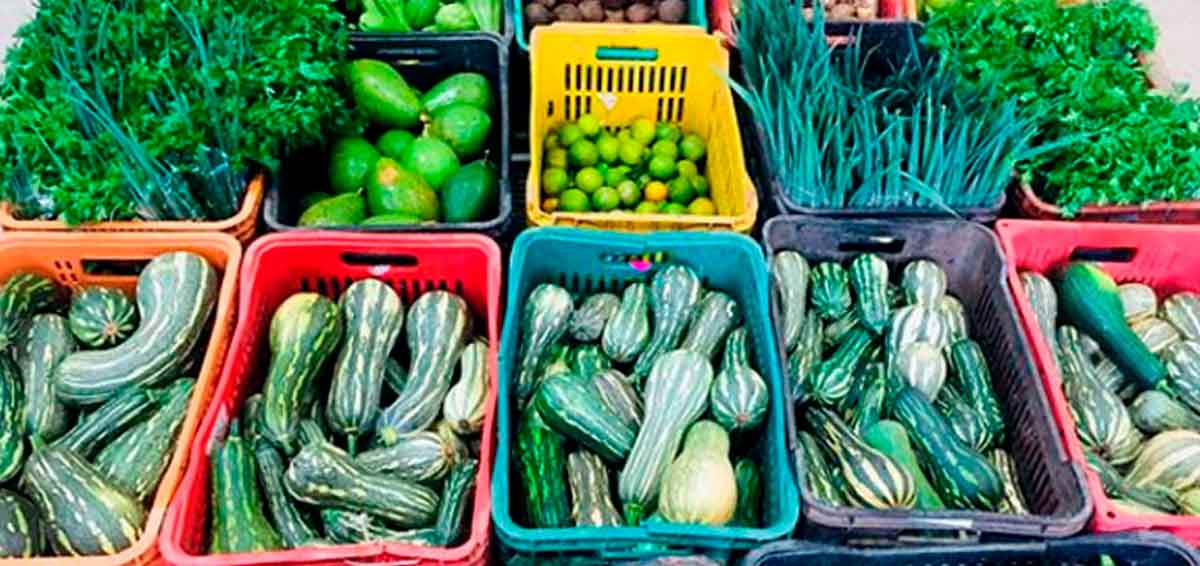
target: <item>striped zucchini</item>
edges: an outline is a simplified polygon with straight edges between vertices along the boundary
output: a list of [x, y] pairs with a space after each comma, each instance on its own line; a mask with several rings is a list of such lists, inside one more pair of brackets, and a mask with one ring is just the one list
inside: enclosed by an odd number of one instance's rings
[[824, 329], [819, 319], [819, 315], [814, 311], [810, 311], [807, 315], [801, 331], [801, 335], [794, 350], [788, 355], [787, 364], [787, 375], [789, 384], [789, 391], [792, 402], [800, 402], [805, 399], [808, 393], [808, 377], [821, 361]]
[[23, 396], [20, 371], [5, 352], [0, 352], [0, 483], [6, 482], [20, 471], [26, 455], [24, 436]]
[[443, 402], [443, 417], [458, 434], [471, 434], [479, 432], [482, 428], [487, 406], [489, 383], [488, 361], [489, 347], [485, 340], [477, 339], [463, 348], [459, 360], [459, 380], [449, 389]]
[[329, 428], [346, 438], [346, 444], [351, 454], [356, 452], [358, 438], [371, 431], [379, 408], [385, 365], [401, 331], [404, 321], [404, 309], [399, 296], [390, 286], [376, 279], [362, 279], [348, 286], [340, 297], [338, 305], [345, 332], [345, 340], [336, 359], [329, 391], [325, 415]]
[[837, 461], [846, 488], [845, 493], [851, 504], [870, 509], [906, 509], [914, 507], [916, 496], [915, 480], [909, 472], [890, 458], [864, 442], [834, 413], [825, 409], [814, 409], [807, 412], [808, 421], [821, 433], [817, 436]]
[[1195, 516], [1200, 515], [1200, 489], [1192, 489], [1178, 495], [1179, 507], [1180, 512], [1185, 515]]
[[35, 505], [22, 495], [5, 489], [0, 489], [0, 558], [30, 558], [42, 554], [44, 543], [43, 522]]
[[593, 375], [590, 380], [596, 394], [612, 414], [627, 426], [635, 431], [640, 428], [643, 420], [643, 409], [642, 402], [633, 386], [626, 377], [617, 370], [610, 369]]
[[1161, 319], [1150, 317], [1137, 322], [1130, 327], [1137, 336], [1153, 354], [1159, 354], [1181, 340], [1181, 334], [1171, 324]]
[[569, 367], [571, 371], [581, 376], [588, 377], [611, 368], [612, 364], [611, 360], [604, 355], [602, 350], [598, 345], [590, 344], [585, 344], [574, 347], [570, 351]]
[[1188, 340], [1200, 340], [1200, 295], [1190, 292], [1181, 292], [1173, 295], [1164, 301], [1162, 305], [1160, 315], [1169, 322]]
[[402, 391], [407, 382], [407, 369], [402, 366], [395, 358], [390, 358], [385, 362], [384, 371], [384, 384], [390, 389], [392, 393], [397, 395]]
[[81, 418], [78, 423], [65, 434], [53, 442], [54, 446], [62, 447], [76, 453], [82, 458], [90, 460], [97, 451], [111, 445], [112, 440], [156, 410], [160, 401], [161, 393], [157, 390], [147, 390], [132, 388], [123, 392]]
[[752, 430], [761, 424], [765, 418], [769, 402], [769, 394], [766, 382], [758, 373], [748, 366], [740, 365], [718, 374], [711, 386], [710, 395], [711, 414], [714, 420], [730, 432]]
[[806, 392], [815, 400], [826, 405], [835, 405], [850, 393], [854, 383], [855, 373], [859, 364], [864, 358], [874, 338], [871, 332], [860, 326], [852, 330], [829, 358], [818, 364], [814, 371], [809, 373], [806, 383]]
[[741, 310], [737, 303], [726, 294], [718, 291], [708, 291], [697, 306], [687, 332], [679, 348], [696, 351], [711, 360], [729, 332], [742, 322]]
[[380, 474], [385, 474], [401, 479], [423, 483], [439, 480], [445, 476], [456, 458], [454, 446], [436, 432], [422, 431], [402, 435], [390, 446], [376, 448], [362, 453], [354, 458], [356, 464], [365, 471]]
[[323, 508], [320, 512], [323, 529], [330, 539], [336, 544], [354, 544], [379, 541], [398, 542], [418, 546], [436, 546], [440, 535], [435, 527], [401, 530], [391, 527], [383, 520], [368, 513], [329, 508]]
[[756, 463], [751, 458], [743, 458], [734, 463], [734, 471], [737, 487], [737, 495], [738, 499], [734, 517], [731, 524], [737, 526], [756, 528], [760, 526], [762, 522], [763, 484], [762, 476]]
[[1114, 466], [1089, 451], [1085, 451], [1085, 457], [1089, 467], [1100, 479], [1104, 492], [1108, 497], [1133, 501], [1159, 510], [1165, 513], [1174, 513], [1178, 511], [1177, 494], [1169, 489], [1156, 484], [1151, 484], [1141, 487], [1135, 487], [1126, 480]]
[[796, 456], [799, 461], [797, 467], [804, 470], [804, 484], [816, 499], [830, 505], [841, 506], [844, 502], [842, 494], [830, 472], [835, 468], [829, 464], [825, 455], [819, 444], [813, 436], [805, 431], [800, 431], [797, 436], [799, 441]]
[[1002, 449], [997, 448], [987, 453], [987, 457], [1000, 475], [1004, 485], [1004, 497], [999, 506], [1001, 512], [1013, 514], [1029, 514], [1029, 509], [1021, 490], [1015, 464], [1009, 454]]
[[10, 277], [0, 289], [0, 353], [6, 353], [15, 346], [28, 320], [34, 315], [53, 307], [58, 297], [58, 288], [52, 280], [41, 275], [27, 272], [18, 272]]
[[852, 427], [855, 432], [861, 435], [881, 419], [884, 412], [884, 404], [887, 393], [887, 370], [883, 363], [872, 362], [865, 365], [862, 370], [861, 389], [853, 412]]
[[675, 350], [661, 356], [647, 378], [643, 392], [644, 396], [645, 419], [619, 477], [619, 494], [627, 524], [638, 525], [656, 496], [663, 475], [679, 447], [686, 429], [706, 411], [713, 374], [711, 366], [703, 356], [689, 350]]
[[859, 326], [857, 315], [852, 312], [832, 322], [825, 326], [822, 335], [822, 344], [823, 352], [827, 352], [832, 349], [836, 348], [840, 344], [850, 331]]
[[1103, 458], [1119, 466], [1133, 461], [1144, 438], [1134, 425], [1126, 407], [1117, 396], [1106, 389], [1097, 382], [1088, 370], [1085, 357], [1068, 326], [1059, 330], [1059, 360], [1062, 376], [1062, 386], [1076, 423], [1076, 429], [1083, 444]]
[[865, 327], [877, 334], [881, 334], [887, 329], [890, 318], [890, 309], [886, 295], [889, 276], [889, 269], [886, 262], [874, 254], [861, 254], [850, 263], [849, 276], [857, 299], [856, 310], [858, 318]]
[[848, 314], [851, 310], [852, 303], [849, 276], [845, 269], [839, 264], [835, 262], [823, 262], [816, 265], [811, 272], [809, 285], [812, 305], [816, 312], [826, 321], [832, 321], [840, 319]]
[[1200, 416], [1165, 393], [1157, 390], [1150, 390], [1142, 392], [1129, 407], [1130, 417], [1137, 428], [1147, 434], [1152, 435], [1169, 430], [1184, 429], [1200, 430]]
[[561, 287], [546, 282], [534, 288], [526, 299], [522, 312], [519, 363], [514, 381], [516, 385], [516, 397], [522, 405], [532, 396], [538, 384], [539, 373], [550, 353], [552, 347], [566, 332], [574, 307], [573, 301], [569, 293]]
[[720, 372], [730, 368], [743, 365], [750, 366], [750, 358], [748, 341], [749, 337], [748, 332], [744, 326], [739, 326], [729, 332], [725, 340], [720, 367]]
[[471, 324], [471, 314], [464, 300], [457, 295], [446, 291], [435, 290], [425, 293], [412, 304], [407, 317], [407, 340], [411, 363], [405, 388], [393, 403], [381, 412], [376, 427], [376, 438], [386, 445], [394, 442], [398, 435], [426, 429], [436, 420], [451, 384], [455, 364], [459, 357]]
[[1141, 487], [1157, 484], [1179, 493], [1200, 486], [1200, 433], [1189, 430], [1174, 430], [1157, 434], [1144, 444], [1127, 476], [1128, 481], [1132, 486]]
[[477, 460], [466, 459], [454, 464], [445, 483], [435, 522], [436, 544], [442, 546], [452, 546], [458, 543], [462, 534], [470, 497], [475, 487], [479, 464]]
[[137, 310], [130, 298], [120, 290], [101, 287], [88, 287], [74, 293], [68, 314], [70, 331], [81, 344], [93, 348], [112, 347], [128, 339], [137, 326], [138, 321]]
[[241, 419], [244, 424], [246, 438], [251, 441], [255, 441], [262, 436], [261, 431], [261, 417], [263, 405], [263, 397], [261, 392], [248, 396], [243, 403], [241, 412], [242, 416]]
[[1189, 340], [1185, 340], [1171, 347], [1165, 353], [1165, 359], [1168, 372], [1166, 378], [1160, 382], [1158, 386], [1194, 411], [1200, 411], [1200, 342]]
[[107, 482], [99, 472], [82, 458], [70, 451], [58, 447], [42, 446], [35, 440], [33, 453], [26, 464], [20, 485], [24, 491], [34, 501], [43, 520], [48, 541], [56, 554], [63, 556], [86, 556], [117, 553], [131, 546], [138, 538], [145, 520], [145, 513], [140, 503]]
[[[447, 421], [441, 420], [434, 425], [432, 430], [438, 434], [446, 448], [447, 452], [450, 456], [450, 466], [468, 460], [472, 454], [472, 449], [460, 438]], [[474, 448], [475, 453], [479, 453], [479, 445]]]
[[946, 363], [940, 348], [932, 344], [924, 342], [911, 342], [906, 344], [894, 353], [892, 360], [892, 371], [910, 385], [919, 391], [932, 401], [937, 399], [945, 383], [947, 371]]
[[[1059, 328], [1059, 340], [1068, 339], [1075, 341], [1084, 355], [1081, 360], [1085, 367], [1090, 366], [1092, 374], [1107, 390], [1118, 393], [1133, 385], [1133, 381], [1127, 379], [1121, 371], [1103, 352], [1097, 342], [1090, 337], [1080, 332], [1074, 326], [1064, 326]], [[1056, 342], [1052, 348], [1057, 352], [1058, 346]]]
[[960, 340], [970, 339], [969, 326], [964, 308], [960, 301], [952, 295], [946, 294], [941, 299], [938, 306], [947, 328], [948, 340], [950, 344]]
[[912, 305], [895, 310], [888, 335], [888, 352], [892, 354], [899, 352], [905, 345], [917, 342], [926, 342], [939, 349], [945, 347], [948, 343], [950, 330], [939, 308], [920, 305]]
[[810, 269], [807, 260], [798, 252], [788, 250], [776, 253], [771, 263], [771, 273], [775, 288], [779, 291], [780, 310], [783, 321], [782, 329], [785, 351], [792, 351], [800, 337], [801, 329], [806, 319], [807, 300]]
[[94, 405], [109, 399], [122, 389], [131, 386], [151, 387], [177, 377], [198, 343], [206, 323], [216, 304], [219, 282], [215, 269], [201, 256], [187, 252], [173, 252], [158, 256], [149, 262], [138, 277], [137, 294], [138, 310], [142, 317], [141, 324], [128, 340], [111, 349], [71, 353], [54, 371], [54, 380], [58, 397], [68, 405]]
[[972, 405], [953, 387], [946, 387], [935, 402], [935, 406], [939, 409], [954, 433], [963, 443], [978, 452], [984, 453], [994, 444], [994, 440], [983, 415], [976, 411]]
[[643, 350], [649, 340], [650, 332], [650, 325], [648, 307], [648, 287], [642, 283], [632, 283], [625, 288], [618, 309], [606, 326], [602, 335], [601, 344], [605, 354], [615, 362], [623, 364], [633, 362]]
[[616, 313], [622, 300], [612, 293], [596, 293], [584, 300], [579, 307], [572, 312], [569, 318], [567, 333], [576, 341], [582, 343], [593, 343], [600, 339], [608, 322]]
[[935, 511], [945, 509], [945, 505], [922, 469], [914, 452], [906, 429], [898, 422], [890, 420], [880, 420], [864, 430], [861, 435], [864, 442], [882, 453], [904, 469], [913, 477], [916, 493], [914, 508], [923, 511]]
[[271, 321], [269, 342], [271, 358], [263, 392], [263, 405], [261, 417], [261, 433], [287, 454], [295, 451], [299, 423], [315, 395], [314, 380], [328, 358], [338, 346], [342, 333], [342, 323], [337, 306], [331, 301], [315, 293], [298, 293], [287, 298], [276, 310]]
[[282, 478], [286, 470], [286, 464], [274, 446], [264, 439], [253, 442], [254, 455], [257, 466], [257, 474], [270, 518], [286, 548], [297, 548], [321, 541], [318, 532], [305, 522], [303, 517], [285, 491]]
[[571, 519], [568, 507], [568, 488], [566, 482], [566, 458], [564, 450], [565, 439], [546, 424], [535, 406], [531, 405], [525, 409], [522, 415], [516, 438], [516, 458], [522, 481], [525, 507], [532, 527], [539, 528], [553, 528], [569, 526]]
[[902, 272], [901, 285], [904, 291], [906, 300], [909, 305], [920, 305], [928, 307], [936, 307], [947, 288], [947, 279], [946, 274], [939, 265], [929, 260], [916, 260], [907, 264]]
[[634, 366], [632, 374], [639, 383], [647, 376], [655, 365], [658, 358], [677, 347], [700, 302], [703, 289], [698, 276], [691, 268], [681, 265], [668, 265], [652, 277], [650, 289], [650, 307], [653, 314], [653, 329], [649, 343], [639, 356]]
[[546, 378], [540, 386], [534, 397], [533, 404], [547, 424], [560, 433], [586, 447], [609, 462], [619, 462], [626, 457], [633, 446], [637, 431], [612, 413], [593, 387], [588, 379], [569, 373], [565, 373]]
[[978, 343], [969, 339], [955, 341], [947, 350], [953, 377], [952, 382], [965, 399], [984, 420], [991, 437], [998, 443], [1003, 441], [1005, 434], [1005, 424], [1003, 414], [996, 396], [987, 362]]
[[578, 450], [567, 457], [567, 476], [571, 492], [572, 514], [575, 526], [619, 526], [622, 522], [621, 516], [617, 511], [610, 496], [608, 471], [601, 459], [593, 453]]
[[1137, 283], [1128, 283], [1118, 286], [1118, 293], [1126, 320], [1131, 325], [1135, 324], [1146, 319], [1154, 317], [1158, 310], [1157, 298], [1153, 289], [1146, 285]]
[[170, 462], [175, 444], [185, 419], [195, 383], [193, 379], [178, 379], [166, 388], [163, 404], [155, 414], [145, 421], [132, 427], [99, 452], [95, 460], [96, 466], [115, 486], [140, 499], [145, 499], [154, 493]]
[[227, 437], [223, 443], [213, 448], [211, 458], [212, 478], [211, 505], [211, 530], [209, 554], [267, 551], [282, 548], [284, 542], [264, 514], [258, 485], [255, 459], [252, 449], [241, 435], [239, 420], [235, 419], [231, 424]]
[[25, 434], [39, 436], [46, 441], [52, 441], [66, 431], [70, 415], [68, 408], [57, 399], [52, 380], [53, 369], [69, 354], [75, 350], [75, 345], [65, 319], [55, 314], [41, 314], [33, 317], [26, 330], [23, 341], [18, 350], [16, 361], [23, 376], [25, 427]]

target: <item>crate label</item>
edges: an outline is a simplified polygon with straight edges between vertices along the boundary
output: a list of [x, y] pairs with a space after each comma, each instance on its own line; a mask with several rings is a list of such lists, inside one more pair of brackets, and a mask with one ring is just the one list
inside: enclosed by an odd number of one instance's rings
[[597, 97], [607, 110], [611, 110], [615, 107], [617, 100], [617, 94], [609, 92], [599, 93], [598, 92]]

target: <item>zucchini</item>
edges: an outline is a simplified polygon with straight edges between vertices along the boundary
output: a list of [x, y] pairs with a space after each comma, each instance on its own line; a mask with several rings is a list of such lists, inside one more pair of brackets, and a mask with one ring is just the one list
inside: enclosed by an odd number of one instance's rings
[[740, 366], [751, 366], [748, 342], [749, 336], [745, 327], [741, 326], [730, 331], [725, 340], [720, 367], [720, 371], [724, 371], [733, 367]]
[[451, 384], [455, 364], [458, 360], [471, 324], [470, 312], [463, 298], [451, 292], [436, 290], [423, 294], [410, 307], [406, 321], [408, 350], [410, 354], [410, 367], [404, 390], [398, 394], [397, 399], [380, 413], [376, 425], [376, 438], [385, 445], [393, 442], [402, 434], [426, 429], [436, 420]]
[[857, 300], [855, 306], [859, 321], [867, 328], [876, 334], [881, 334], [887, 329], [890, 318], [890, 307], [886, 297], [889, 274], [888, 266], [886, 262], [874, 254], [861, 254], [852, 261], [848, 272]]
[[463, 532], [469, 499], [474, 490], [479, 466], [478, 461], [471, 459], [465, 459], [454, 464], [446, 480], [434, 525], [437, 545], [448, 547], [458, 543]]
[[1060, 329], [1059, 354], [1063, 389], [1076, 423], [1076, 429], [1084, 446], [1117, 465], [1124, 465], [1134, 459], [1143, 440], [1142, 435], [1134, 425], [1127, 408], [1117, 396], [1100, 385], [1090, 373], [1078, 341], [1074, 339], [1075, 334], [1064, 327]]
[[1127, 283], [1118, 286], [1118, 293], [1126, 320], [1131, 326], [1146, 319], [1154, 317], [1158, 310], [1157, 298], [1153, 289], [1146, 285], [1137, 283]]
[[952, 370], [952, 383], [964, 398], [983, 419], [988, 431], [995, 442], [1003, 442], [1005, 435], [1005, 424], [1003, 414], [995, 393], [989, 367], [979, 344], [969, 339], [955, 341], [948, 349], [948, 356]]
[[951, 387], [946, 387], [935, 403], [936, 407], [940, 410], [955, 435], [963, 443], [979, 453], [983, 453], [994, 444], [994, 440], [982, 414], [978, 413], [964, 397]]
[[856, 407], [853, 411], [852, 426], [853, 430], [860, 435], [881, 419], [884, 411], [884, 403], [887, 393], [887, 371], [883, 363], [874, 362], [864, 365], [860, 381], [862, 385], [856, 403]]
[[283, 548], [283, 540], [264, 514], [258, 484], [255, 457], [252, 449], [241, 435], [239, 421], [233, 420], [224, 443], [213, 448], [211, 459], [212, 473], [211, 523], [212, 527], [209, 554], [259, 552]]
[[938, 307], [945, 323], [947, 330], [948, 340], [951, 344], [960, 340], [970, 339], [968, 328], [969, 328], [965, 311], [960, 301], [952, 295], [946, 294], [940, 300]]
[[800, 337], [801, 329], [806, 319], [807, 300], [810, 269], [807, 260], [798, 252], [788, 250], [776, 253], [771, 264], [771, 273], [775, 288], [778, 289], [782, 320], [782, 336], [786, 353], [792, 351]]
[[651, 371], [659, 357], [676, 348], [700, 301], [702, 289], [699, 277], [690, 267], [673, 264], [665, 267], [653, 276], [651, 281], [650, 292], [650, 308], [653, 314], [653, 329], [650, 340], [637, 359], [632, 375], [639, 384]]
[[1142, 392], [1134, 401], [1129, 408], [1130, 415], [1135, 426], [1144, 433], [1152, 435], [1169, 430], [1184, 429], [1200, 430], [1200, 416], [1162, 391], [1151, 390]]
[[25, 435], [39, 435], [44, 441], [52, 441], [65, 432], [69, 426], [70, 412], [57, 398], [52, 380], [53, 369], [69, 354], [75, 350], [75, 345], [65, 319], [55, 314], [39, 314], [31, 319], [24, 335], [23, 342], [17, 350], [16, 361], [23, 379], [25, 424]]
[[104, 402], [128, 386], [153, 387], [177, 377], [197, 345], [217, 300], [219, 281], [216, 271], [203, 257], [189, 252], [174, 252], [160, 255], [150, 261], [139, 276], [136, 296], [142, 323], [127, 340], [112, 349], [77, 352], [66, 357], [54, 370], [54, 381], [58, 398], [69, 405], [94, 405]]
[[567, 461], [567, 476], [571, 492], [572, 514], [575, 526], [619, 526], [622, 520], [612, 501], [609, 489], [609, 475], [603, 461], [597, 455], [584, 451], [577, 451], [569, 455]]
[[0, 531], [0, 558], [30, 558], [41, 554], [45, 543], [43, 531], [45, 527], [36, 507], [24, 496], [6, 489], [0, 489], [0, 523], [3, 527]]
[[803, 483], [816, 499], [830, 505], [842, 505], [844, 501], [842, 494], [834, 480], [831, 470], [836, 469], [828, 463], [826, 456], [815, 438], [806, 431], [800, 431], [797, 436], [799, 441], [796, 456], [799, 462], [797, 467], [804, 470]]
[[700, 420], [689, 427], [681, 454], [669, 465], [663, 475], [659, 496], [659, 513], [666, 521], [677, 523], [722, 526], [734, 519], [737, 503], [737, 486], [733, 468], [728, 458], [730, 444], [728, 434], [721, 426], [712, 421]]
[[81, 344], [93, 348], [112, 347], [128, 339], [137, 326], [138, 319], [136, 307], [126, 294], [119, 290], [102, 287], [88, 287], [76, 292], [72, 297], [68, 315], [70, 332]]
[[28, 320], [35, 314], [51, 309], [57, 301], [59, 290], [52, 280], [41, 275], [27, 272], [18, 272], [11, 276], [0, 290], [0, 354], [8, 353], [16, 345]]
[[0, 352], [0, 483], [6, 482], [20, 471], [26, 455], [24, 436], [23, 396], [20, 371], [5, 352]]
[[893, 355], [901, 350], [905, 345], [917, 342], [926, 342], [939, 349], [945, 347], [948, 343], [950, 330], [940, 309], [936, 306], [913, 305], [900, 308], [894, 312], [889, 332], [887, 336], [889, 354]]
[[649, 340], [650, 330], [648, 307], [648, 290], [646, 285], [641, 283], [632, 283], [625, 288], [618, 309], [605, 327], [602, 335], [601, 344], [605, 354], [615, 362], [623, 364], [633, 362], [644, 349]]
[[261, 392], [253, 394], [246, 398], [243, 403], [241, 412], [242, 414], [241, 420], [244, 424], [246, 440], [255, 441], [262, 437], [261, 430], [261, 419], [263, 404], [263, 397]]
[[1143, 445], [1127, 476], [1128, 482], [1137, 488], [1157, 484], [1179, 493], [1200, 486], [1200, 433], [1189, 430], [1174, 430], [1157, 434]]
[[766, 383], [760, 375], [748, 366], [736, 366], [717, 375], [711, 386], [710, 395], [710, 405], [713, 419], [730, 432], [753, 430], [762, 423], [766, 415], [769, 403], [769, 392]]
[[633, 386], [624, 375], [617, 370], [610, 369], [593, 375], [591, 379], [591, 385], [594, 389], [596, 394], [610, 412], [614, 416], [627, 426], [635, 431], [640, 428], [643, 420], [643, 408], [641, 400]]
[[546, 424], [535, 406], [530, 405], [523, 412], [516, 439], [516, 455], [523, 486], [525, 508], [529, 517], [530, 525], [536, 528], [555, 528], [569, 526], [571, 519], [568, 503], [568, 490], [566, 482], [566, 459], [564, 449], [565, 439]]
[[762, 476], [756, 463], [751, 458], [743, 458], [734, 463], [734, 473], [736, 481], [737, 495], [737, 503], [732, 525], [754, 528], [759, 527], [762, 523], [763, 483]]
[[849, 313], [841, 318], [829, 323], [824, 329], [822, 333], [822, 347], [824, 352], [835, 348], [840, 344], [850, 331], [859, 326], [857, 315], [853, 313]]
[[1174, 513], [1178, 511], [1177, 495], [1169, 489], [1153, 483], [1140, 487], [1132, 486], [1120, 473], [1114, 466], [1091, 452], [1085, 450], [1085, 455], [1088, 465], [1101, 481], [1104, 492], [1108, 497], [1133, 501], [1143, 505], [1157, 509], [1165, 513]]
[[86, 459], [91, 459], [97, 451], [111, 445], [112, 440], [156, 410], [161, 396], [158, 390], [146, 390], [134, 388], [123, 392], [81, 418], [77, 424], [52, 444], [72, 451]]
[[569, 318], [567, 333], [576, 341], [582, 343], [593, 343], [600, 339], [608, 322], [617, 313], [622, 299], [611, 293], [596, 293], [584, 300], [579, 307], [572, 312]]
[[482, 339], [477, 339], [463, 348], [459, 360], [459, 380], [449, 389], [443, 402], [442, 414], [454, 431], [460, 434], [474, 434], [482, 429], [487, 407], [489, 384], [488, 360], [489, 350], [487, 342]]
[[987, 453], [987, 457], [1000, 475], [1004, 486], [1004, 497], [999, 506], [1001, 512], [1013, 514], [1029, 514], [1029, 509], [1021, 490], [1015, 465], [1010, 455], [1002, 449], [996, 448]]
[[1179, 509], [1182, 514], [1193, 516], [1200, 515], [1200, 489], [1192, 489], [1178, 495]]
[[1180, 341], [1181, 337], [1178, 331], [1169, 323], [1157, 318], [1152, 317], [1141, 320], [1131, 326], [1132, 330], [1153, 354], [1158, 354]]
[[912, 475], [895, 461], [863, 441], [834, 413], [825, 409], [812, 409], [807, 412], [808, 421], [820, 432], [817, 436], [837, 461], [843, 480], [848, 501], [857, 506], [870, 509], [912, 509], [916, 499], [916, 485]]
[[895, 351], [892, 360], [892, 371], [910, 385], [918, 390], [930, 400], [936, 400], [945, 383], [947, 371], [946, 363], [940, 348], [932, 344], [924, 342], [911, 342], [902, 346], [899, 350]]
[[939, 265], [929, 260], [914, 260], [907, 264], [902, 272], [901, 283], [907, 303], [911, 305], [922, 305], [928, 307], [936, 307], [947, 288], [947, 279], [946, 274]]
[[912, 476], [916, 492], [914, 508], [923, 511], [935, 511], [945, 509], [945, 505], [921, 469], [904, 426], [893, 420], [879, 420], [861, 432], [862, 439], [865, 443], [888, 457]]
[[519, 363], [514, 381], [518, 401], [522, 406], [536, 389], [540, 372], [550, 354], [551, 346], [555, 344], [567, 330], [574, 307], [570, 294], [564, 288], [548, 283], [543, 283], [534, 288], [526, 299], [522, 312]]
[[840, 319], [850, 313], [852, 305], [849, 276], [845, 269], [839, 264], [835, 262], [823, 262], [816, 265], [811, 272], [809, 287], [811, 295], [812, 306], [824, 321], [832, 321]]
[[584, 446], [609, 462], [619, 462], [628, 455], [634, 443], [637, 431], [612, 413], [588, 380], [571, 373], [565, 373], [546, 378], [538, 388], [533, 403], [547, 424], [560, 433]]
[[390, 389], [392, 393], [397, 395], [402, 391], [407, 382], [407, 369], [402, 366], [395, 358], [390, 358], [385, 362], [384, 371], [384, 383]]
[[444, 477], [457, 457], [453, 445], [449, 443], [440, 435], [434, 432], [423, 431], [401, 435], [394, 444], [369, 450], [358, 455], [354, 459], [356, 464], [367, 472], [386, 475], [405, 480], [424, 483], [436, 481]]
[[787, 375], [790, 386], [789, 390], [792, 402], [798, 402], [804, 400], [808, 393], [808, 377], [821, 360], [824, 329], [820, 322], [818, 314], [814, 311], [810, 311], [807, 315], [801, 331], [801, 335], [794, 350], [787, 357]]
[[336, 544], [354, 544], [379, 541], [398, 542], [418, 546], [436, 546], [440, 536], [436, 528], [430, 527], [405, 530], [394, 529], [383, 520], [368, 513], [330, 508], [322, 508], [320, 512], [323, 529], [330, 539]]
[[645, 419], [619, 477], [619, 494], [627, 524], [638, 525], [657, 495], [661, 480], [688, 427], [705, 412], [708, 402], [708, 395], [713, 379], [712, 369], [707, 358], [689, 350], [676, 350], [662, 355], [655, 364], [645, 383], [644, 396]]
[[590, 377], [597, 373], [611, 369], [612, 365], [611, 361], [604, 355], [602, 350], [599, 346], [591, 344], [584, 344], [571, 349], [569, 366], [570, 370], [579, 375], [585, 377]]
[[263, 390], [263, 404], [261, 416], [261, 434], [287, 453], [294, 453], [299, 423], [308, 406], [315, 397], [314, 382], [318, 373], [340, 342], [343, 328], [338, 308], [333, 302], [315, 293], [298, 293], [287, 298], [274, 312], [270, 327], [270, 363]]
[[179, 379], [164, 388], [162, 405], [150, 418], [131, 427], [102, 449], [95, 459], [96, 466], [115, 486], [140, 499], [145, 499], [154, 493], [170, 462], [175, 444], [186, 417], [195, 383], [193, 379]]
[[687, 332], [679, 348], [692, 350], [703, 355], [711, 360], [714, 356], [728, 333], [741, 322], [742, 317], [740, 308], [736, 302], [724, 293], [717, 291], [709, 291], [704, 296], [696, 308]]
[[1200, 340], [1200, 295], [1190, 292], [1181, 292], [1173, 295], [1165, 300], [1162, 305], [1160, 315], [1168, 321], [1188, 340]]
[[319, 534], [305, 520], [285, 491], [282, 480], [286, 467], [284, 460], [274, 446], [264, 439], [259, 439], [253, 446], [258, 478], [271, 520], [286, 548], [297, 548], [320, 541]]
[[1165, 359], [1168, 373], [1165, 379], [1160, 383], [1159, 388], [1172, 396], [1194, 411], [1200, 411], [1200, 342], [1187, 340], [1170, 347], [1165, 353]]
[[850, 393], [854, 383], [855, 374], [859, 365], [863, 360], [874, 338], [871, 332], [860, 326], [855, 326], [829, 358], [817, 365], [814, 371], [809, 373], [805, 388], [809, 396], [824, 405], [835, 405]]

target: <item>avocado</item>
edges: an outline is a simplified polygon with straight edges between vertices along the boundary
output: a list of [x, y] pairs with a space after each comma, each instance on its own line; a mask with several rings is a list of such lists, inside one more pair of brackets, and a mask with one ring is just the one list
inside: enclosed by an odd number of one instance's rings
[[404, 14], [408, 24], [413, 28], [420, 29], [433, 24], [438, 10], [441, 4], [439, 0], [406, 0], [404, 3]]
[[399, 159], [404, 149], [414, 140], [416, 136], [407, 130], [398, 129], [394, 129], [386, 132], [380, 136], [376, 143], [376, 147], [381, 155], [394, 159]]
[[340, 194], [355, 191], [362, 187], [364, 179], [381, 155], [368, 141], [361, 137], [349, 137], [337, 140], [330, 149], [329, 181], [333, 192]]
[[298, 226], [307, 227], [356, 225], [366, 217], [366, 208], [362, 196], [357, 192], [351, 192], [325, 199], [307, 208], [299, 218]]
[[452, 148], [446, 143], [438, 139], [426, 137], [416, 139], [405, 148], [398, 161], [404, 169], [418, 174], [435, 190], [440, 190], [441, 186], [460, 168], [460, 162]]
[[493, 213], [496, 209], [499, 184], [499, 177], [496, 167], [486, 160], [477, 160], [462, 167], [446, 182], [441, 191], [441, 201], [442, 219], [446, 222], [468, 222], [477, 221]]
[[399, 72], [386, 62], [368, 59], [359, 59], [348, 64], [347, 78], [355, 104], [364, 112], [371, 121], [379, 125], [392, 128], [410, 128], [420, 124], [420, 101], [418, 92], [408, 85]]
[[335, 195], [325, 192], [313, 192], [304, 195], [301, 199], [301, 208], [305, 210], [322, 201], [334, 197]]
[[439, 205], [437, 193], [433, 191], [420, 175], [403, 169], [395, 160], [388, 158], [381, 158], [367, 180], [367, 205], [372, 216], [392, 214], [407, 214], [423, 220], [433, 220], [437, 218]]
[[421, 98], [421, 102], [424, 112], [432, 114], [452, 104], [461, 103], [473, 106], [490, 113], [494, 107], [495, 95], [491, 84], [484, 75], [472, 72], [462, 72], [447, 77], [428, 90]]
[[480, 153], [488, 138], [492, 121], [490, 116], [484, 111], [470, 104], [456, 103], [447, 106], [436, 112], [427, 127], [427, 134], [447, 142], [460, 159], [470, 159]]
[[399, 225], [405, 225], [418, 224], [422, 222], [420, 218], [407, 214], [385, 214], [368, 217], [358, 225], [362, 226], [376, 226]]

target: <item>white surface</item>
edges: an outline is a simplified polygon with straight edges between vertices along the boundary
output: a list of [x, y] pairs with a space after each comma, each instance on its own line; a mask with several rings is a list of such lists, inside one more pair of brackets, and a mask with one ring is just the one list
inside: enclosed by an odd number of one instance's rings
[[[33, 0], [0, 0], [0, 52], [5, 52], [12, 39], [12, 35], [23, 22], [34, 13]], [[3, 61], [0, 57], [0, 70], [3, 70]]]

